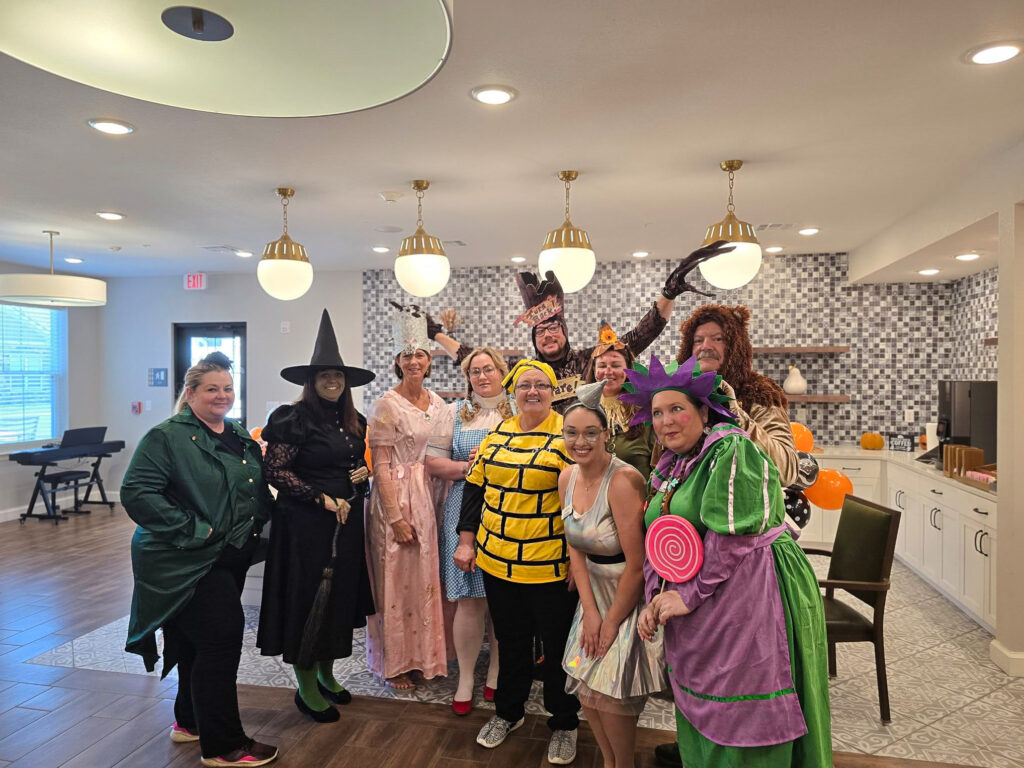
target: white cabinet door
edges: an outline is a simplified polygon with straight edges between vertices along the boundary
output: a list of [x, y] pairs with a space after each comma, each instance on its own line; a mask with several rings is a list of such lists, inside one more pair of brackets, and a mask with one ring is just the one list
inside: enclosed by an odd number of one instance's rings
[[963, 527], [960, 516], [955, 510], [945, 505], [939, 505], [940, 511], [935, 516], [941, 530], [941, 564], [938, 575], [939, 581], [948, 594], [954, 595], [959, 594], [962, 589], [963, 575], [963, 551], [962, 547]]
[[990, 569], [990, 550], [985, 548], [994, 544], [991, 531], [969, 519], [962, 519], [962, 528], [963, 576], [962, 589], [959, 595], [961, 601], [967, 608], [978, 616], [984, 617], [988, 609]]
[[908, 563], [916, 568], [922, 568], [923, 564], [924, 536], [924, 530], [926, 515], [921, 502], [916, 496], [906, 494], [903, 498], [904, 509], [900, 524], [905, 532], [905, 549], [903, 554], [904, 558]]
[[[922, 551], [921, 566], [925, 574], [935, 580], [939, 580], [942, 569], [943, 542], [942, 537], [942, 509], [937, 505], [933, 503], [923, 505], [924, 515], [923, 520]], [[954, 522], [959, 522], [957, 517]]]
[[[899, 510], [901, 513], [901, 518], [905, 518], [906, 512], [906, 507], [904, 501], [906, 494], [905, 488], [895, 487], [890, 484], [888, 488], [887, 504], [890, 508]], [[906, 519], [902, 519], [897, 533], [896, 552], [899, 556], [904, 556], [906, 551]]]
[[990, 530], [979, 536], [979, 547], [987, 561], [987, 570], [985, 611], [983, 617], [994, 631], [996, 624], [996, 530]]

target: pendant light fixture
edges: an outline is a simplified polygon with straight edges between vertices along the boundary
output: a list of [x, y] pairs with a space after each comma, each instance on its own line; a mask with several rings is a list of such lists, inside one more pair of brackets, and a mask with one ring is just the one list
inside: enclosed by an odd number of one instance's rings
[[102, 306], [106, 304], [106, 282], [97, 279], [71, 275], [54, 274], [53, 236], [59, 236], [60, 232], [52, 230], [43, 230], [49, 236], [50, 274], [40, 273], [0, 274], [0, 302], [49, 307], [79, 307]]
[[293, 241], [288, 234], [287, 208], [291, 197], [295, 194], [295, 190], [290, 188], [277, 188], [276, 193], [281, 199], [283, 218], [283, 234], [279, 239], [267, 244], [257, 268], [258, 281], [263, 290], [272, 297], [284, 301], [293, 300], [302, 296], [309, 290], [313, 281], [313, 269], [307, 257], [306, 250], [302, 245]]
[[430, 180], [413, 180], [412, 186], [417, 198], [417, 228], [413, 235], [403, 239], [394, 264], [394, 272], [399, 285], [407, 292], [416, 297], [427, 297], [437, 294], [446, 286], [450, 277], [450, 265], [441, 241], [437, 238], [426, 233], [423, 228], [422, 205], [424, 194], [430, 185]]
[[728, 290], [738, 288], [750, 282], [757, 274], [761, 265], [762, 255], [761, 247], [750, 224], [740, 220], [734, 214], [733, 190], [735, 173], [743, 166], [743, 160], [728, 160], [720, 163], [721, 170], [728, 172], [729, 186], [729, 194], [726, 217], [721, 221], [708, 227], [704, 244], [706, 246], [718, 241], [725, 241], [735, 249], [730, 252], [716, 256], [700, 264], [700, 270], [703, 276], [709, 283], [717, 288]]
[[569, 293], [579, 291], [589, 283], [595, 273], [596, 261], [588, 235], [584, 230], [574, 227], [570, 220], [570, 183], [578, 178], [578, 170], [563, 170], [558, 173], [558, 178], [565, 183], [565, 220], [562, 226], [548, 233], [539, 256], [538, 268], [542, 277], [548, 271], [554, 272], [564, 292]]

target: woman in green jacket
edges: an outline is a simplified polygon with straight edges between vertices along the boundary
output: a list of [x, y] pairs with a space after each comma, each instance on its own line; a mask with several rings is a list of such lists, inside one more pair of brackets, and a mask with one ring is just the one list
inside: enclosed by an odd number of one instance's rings
[[134, 589], [126, 650], [141, 655], [151, 672], [158, 658], [154, 632], [162, 627], [164, 639], [163, 678], [176, 664], [180, 670], [171, 739], [176, 742], [199, 741], [204, 766], [261, 766], [277, 758], [277, 748], [248, 739], [242, 728], [237, 703], [236, 679], [244, 626], [240, 596], [262, 526], [269, 519], [271, 499], [263, 477], [260, 448], [239, 425], [225, 418], [235, 400], [229, 360], [221, 353], [211, 354], [187, 371], [177, 414], [150, 430], [140, 441], [124, 479], [120, 501], [138, 526], [131, 543]]

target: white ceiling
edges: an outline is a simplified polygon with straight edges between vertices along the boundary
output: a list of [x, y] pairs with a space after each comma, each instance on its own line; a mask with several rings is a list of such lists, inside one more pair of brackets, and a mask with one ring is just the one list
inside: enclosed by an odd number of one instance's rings
[[[257, 251], [280, 234], [280, 207], [272, 190], [285, 184], [298, 190], [289, 210], [290, 235], [306, 246], [315, 269], [358, 269], [390, 265], [393, 255], [373, 255], [371, 245], [396, 246], [415, 227], [415, 200], [407, 184], [415, 177], [433, 181], [424, 203], [425, 228], [433, 235], [467, 243], [447, 247], [454, 267], [506, 263], [516, 253], [534, 259], [547, 231], [562, 224], [563, 191], [555, 172], [574, 167], [582, 172], [573, 189], [573, 222], [589, 232], [599, 259], [623, 259], [639, 248], [657, 257], [678, 257], [701, 242], [705, 227], [724, 213], [727, 181], [717, 162], [735, 156], [746, 161], [736, 180], [737, 215], [756, 224], [777, 224], [761, 240], [792, 253], [850, 250], [917, 208], [981, 159], [1017, 143], [1024, 131], [1024, 58], [991, 67], [965, 66], [959, 57], [983, 42], [1024, 37], [1024, 5], [1017, 0], [861, 0], [857, 1], [629, 0], [617, 3], [582, 0], [472, 0], [454, 5], [454, 36], [449, 61], [433, 80], [403, 100], [360, 113], [312, 118], [250, 118], [195, 112], [123, 97], [71, 82], [0, 54], [0, 259], [39, 266], [49, 259], [43, 229], [59, 228], [58, 256], [79, 255], [87, 261], [72, 271], [101, 276], [181, 273], [187, 270], [255, 272], [256, 260], [203, 250], [202, 246], [228, 245]], [[514, 86], [521, 95], [506, 107], [483, 107], [467, 97], [473, 86], [496, 82]], [[114, 138], [95, 133], [84, 121], [100, 116], [121, 118], [137, 126], [134, 135]], [[96, 218], [95, 210], [121, 210], [129, 218], [113, 224]], [[207, 4], [229, 18], [241, 0]], [[273, 3], [287, 26], [291, 7], [314, 2]], [[385, 189], [405, 192], [397, 203], [385, 203], [377, 194]], [[803, 239], [794, 230], [811, 224], [822, 234]]]

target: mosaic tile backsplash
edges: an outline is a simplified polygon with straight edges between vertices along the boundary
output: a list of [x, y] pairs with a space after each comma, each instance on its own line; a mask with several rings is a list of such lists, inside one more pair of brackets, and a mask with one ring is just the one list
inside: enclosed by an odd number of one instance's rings
[[[851, 346], [847, 354], [756, 355], [754, 366], [780, 383], [795, 364], [807, 380], [809, 394], [849, 394], [850, 404], [792, 404], [790, 417], [809, 426], [819, 444], [855, 442], [863, 431], [921, 431], [925, 422], [936, 420], [937, 380], [995, 380], [997, 347], [983, 345], [983, 339], [995, 336], [997, 326], [998, 274], [994, 269], [950, 283], [849, 284], [846, 254], [811, 254], [767, 257], [756, 280], [740, 289], [728, 292], [715, 290], [694, 273], [694, 285], [715, 293], [714, 302], [746, 305], [752, 312], [751, 338], [754, 346]], [[389, 299], [419, 304], [436, 317], [443, 308], [455, 307], [460, 319], [452, 335], [472, 346], [486, 343], [499, 348], [531, 350], [529, 329], [511, 325], [524, 309], [514, 279], [517, 267], [453, 268], [449, 285], [436, 296], [415, 301], [399, 287], [390, 269], [364, 271], [364, 365], [380, 374], [367, 388], [367, 403], [393, 384]], [[607, 319], [620, 335], [631, 329], [654, 300], [675, 262], [668, 260], [599, 263], [593, 280], [583, 291], [565, 296], [570, 342], [576, 346], [593, 345], [600, 322]], [[668, 359], [677, 353], [680, 324], [705, 298], [686, 293], [678, 299], [669, 326], [648, 351]], [[428, 386], [437, 390], [463, 390], [466, 383], [449, 357], [437, 357]], [[903, 421], [906, 409], [916, 412], [913, 425]], [[962, 355], [966, 348], [977, 349], [968, 359]]]

